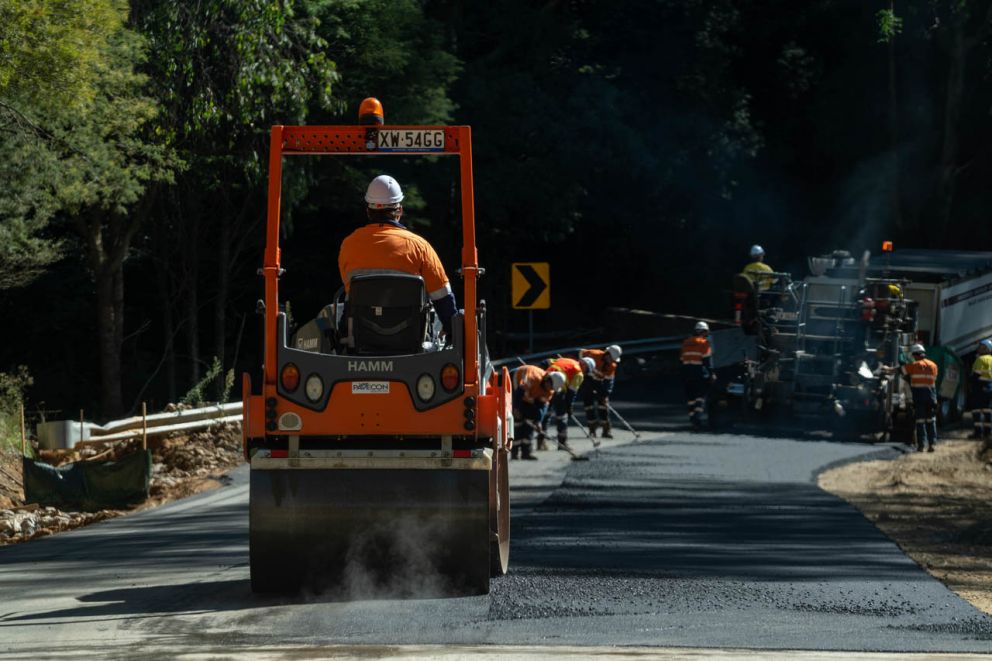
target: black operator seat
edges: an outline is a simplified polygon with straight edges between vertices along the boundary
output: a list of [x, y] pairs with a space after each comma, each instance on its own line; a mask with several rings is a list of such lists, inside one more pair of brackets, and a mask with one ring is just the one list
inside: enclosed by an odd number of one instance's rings
[[351, 278], [345, 313], [345, 322], [348, 333], [348, 352], [353, 354], [376, 355], [394, 355], [420, 353], [427, 338], [431, 306], [422, 276], [399, 273], [356, 275]]

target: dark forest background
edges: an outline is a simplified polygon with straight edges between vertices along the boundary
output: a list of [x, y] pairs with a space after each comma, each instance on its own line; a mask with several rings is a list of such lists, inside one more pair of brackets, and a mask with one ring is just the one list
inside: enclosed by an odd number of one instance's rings
[[[540, 331], [596, 328], [608, 306], [726, 317], [728, 279], [743, 266], [752, 243], [765, 246], [771, 266], [801, 274], [806, 256], [841, 248], [860, 251], [891, 238], [897, 246], [992, 250], [992, 120], [992, 0], [629, 0], [504, 0], [176, 0], [0, 0], [0, 313], [6, 321], [0, 346], [0, 372], [29, 372], [28, 406], [71, 418], [80, 407], [105, 417], [177, 400], [208, 373], [220, 375], [206, 387], [214, 397], [224, 391], [224, 374], [250, 368], [258, 362], [258, 318], [268, 127], [277, 123], [354, 123], [358, 102], [371, 94], [383, 100], [387, 123], [469, 123], [474, 133], [478, 242], [495, 345], [527, 327], [527, 314], [509, 309], [509, 263], [548, 260], [552, 271], [552, 310], [534, 314]], [[291, 160], [284, 179], [284, 291], [298, 320], [310, 317], [338, 290], [337, 247], [363, 217], [363, 191], [371, 176], [385, 170], [399, 179], [407, 194], [407, 220], [437, 247], [456, 286], [460, 236], [455, 163], [444, 159]]]

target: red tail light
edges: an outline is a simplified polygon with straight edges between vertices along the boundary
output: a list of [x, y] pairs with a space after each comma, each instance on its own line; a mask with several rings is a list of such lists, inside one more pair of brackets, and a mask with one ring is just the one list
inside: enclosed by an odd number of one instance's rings
[[292, 363], [288, 363], [283, 366], [281, 373], [281, 382], [283, 387], [286, 391], [293, 392], [298, 388], [300, 380], [300, 373], [298, 368]]
[[440, 378], [443, 388], [449, 392], [454, 390], [458, 387], [460, 380], [460, 374], [456, 365], [448, 363], [450, 364], [445, 365], [441, 371]]

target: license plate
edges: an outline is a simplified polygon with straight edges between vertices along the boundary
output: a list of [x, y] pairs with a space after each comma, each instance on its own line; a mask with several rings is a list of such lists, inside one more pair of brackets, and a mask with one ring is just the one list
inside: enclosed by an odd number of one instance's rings
[[445, 135], [443, 130], [431, 129], [390, 130], [386, 129], [377, 131], [377, 151], [443, 151], [445, 147]]
[[359, 382], [352, 382], [352, 394], [389, 394], [390, 390], [390, 383], [387, 381], [361, 381]]
[[745, 389], [744, 384], [738, 383], [731, 383], [727, 385], [727, 393], [731, 395], [742, 396], [744, 395]]

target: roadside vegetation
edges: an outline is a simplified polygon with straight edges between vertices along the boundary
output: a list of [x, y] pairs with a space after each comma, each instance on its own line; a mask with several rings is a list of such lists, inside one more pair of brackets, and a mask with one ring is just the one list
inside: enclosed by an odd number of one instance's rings
[[[509, 309], [507, 261], [551, 260], [555, 283], [555, 310], [534, 316], [539, 331], [597, 327], [604, 307], [611, 305], [724, 317], [729, 277], [745, 262], [747, 245], [760, 241], [776, 268], [802, 270], [804, 256], [840, 247], [860, 250], [886, 238], [901, 246], [989, 248], [989, 141], [991, 0], [774, 2], [639, 0], [619, 6], [607, 0], [474, 2], [455, 0], [0, 0], [0, 311], [9, 322], [0, 352], [0, 372], [26, 364], [35, 382], [27, 388], [29, 414], [74, 418], [81, 407], [98, 420], [135, 412], [145, 400], [154, 411], [194, 388], [195, 398], [222, 399], [231, 392], [228, 375], [257, 367], [257, 302], [269, 126], [278, 123], [352, 123], [361, 97], [381, 97], [389, 123], [461, 123], [473, 125], [479, 230], [494, 352], [508, 351], [506, 333], [526, 329], [527, 317]], [[450, 162], [417, 169], [402, 159], [358, 165], [289, 162], [284, 189], [285, 288], [301, 321], [316, 312], [337, 289], [336, 247], [361, 218], [361, 194], [371, 174], [388, 167], [408, 192], [406, 219], [435, 245], [451, 271], [459, 256], [458, 207]], [[220, 375], [196, 389], [217, 361]]]
[[20, 366], [14, 373], [0, 373], [0, 453], [21, 453], [21, 408], [24, 402], [24, 392], [33, 383], [25, 366]]

